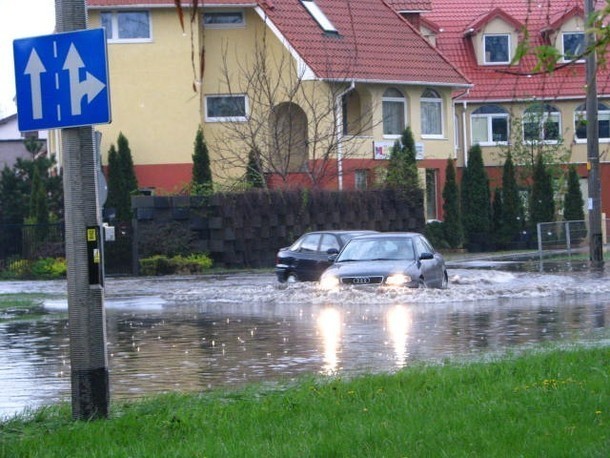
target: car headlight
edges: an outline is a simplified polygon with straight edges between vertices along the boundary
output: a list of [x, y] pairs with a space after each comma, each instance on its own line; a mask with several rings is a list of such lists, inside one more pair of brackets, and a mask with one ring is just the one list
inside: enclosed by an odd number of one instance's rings
[[411, 282], [411, 277], [407, 275], [401, 274], [392, 274], [387, 277], [386, 281], [386, 285], [391, 286], [403, 286], [410, 282]]
[[327, 275], [329, 276], [324, 276], [320, 281], [320, 286], [324, 289], [331, 289], [335, 288], [339, 286], [339, 281], [338, 277], [331, 275]]

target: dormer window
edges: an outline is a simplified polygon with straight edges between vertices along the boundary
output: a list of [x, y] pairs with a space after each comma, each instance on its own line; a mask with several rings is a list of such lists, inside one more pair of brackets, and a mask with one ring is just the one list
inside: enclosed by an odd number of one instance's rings
[[582, 60], [582, 55], [585, 49], [585, 37], [583, 32], [563, 32], [562, 35], [562, 43], [563, 47], [562, 51], [563, 57], [563, 61], [571, 61], [575, 59]]
[[324, 13], [315, 2], [314, 0], [301, 0], [301, 4], [306, 8], [309, 13], [323, 30], [327, 33], [338, 33], [337, 30]]
[[510, 34], [486, 34], [484, 37], [484, 64], [508, 64], [510, 61]]

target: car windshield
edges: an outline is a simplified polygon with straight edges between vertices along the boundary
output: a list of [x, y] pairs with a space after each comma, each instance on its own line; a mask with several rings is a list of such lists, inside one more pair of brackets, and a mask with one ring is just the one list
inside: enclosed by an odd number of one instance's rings
[[381, 239], [353, 239], [349, 242], [336, 260], [338, 262], [360, 261], [379, 260], [415, 260], [415, 256], [412, 239], [408, 238], [398, 238], [394, 239], [386, 238]]

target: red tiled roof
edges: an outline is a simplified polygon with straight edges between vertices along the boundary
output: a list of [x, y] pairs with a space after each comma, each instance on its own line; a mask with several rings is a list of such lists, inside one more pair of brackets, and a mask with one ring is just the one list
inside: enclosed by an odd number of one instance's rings
[[432, 0], [385, 0], [389, 5], [397, 11], [404, 12], [417, 12], [430, 11], [432, 8]]
[[567, 12], [563, 11], [558, 12], [556, 15], [550, 18], [550, 23], [547, 28], [550, 30], [555, 30], [559, 28], [565, 22], [573, 17], [584, 17], [584, 9], [579, 5], [575, 6], [568, 11]]
[[[423, 16], [438, 25], [441, 30], [436, 39], [436, 43], [440, 51], [468, 77], [474, 86], [464, 98], [471, 100], [484, 101], [523, 99], [535, 97], [547, 99], [560, 98], [583, 98], [586, 94], [585, 81], [585, 63], [579, 63], [562, 68], [551, 73], [537, 74], [531, 73], [537, 61], [534, 56], [526, 56], [517, 66], [481, 66], [477, 64], [471, 39], [463, 35], [467, 28], [496, 9], [500, 9], [516, 21], [527, 26], [533, 47], [543, 44], [543, 33], [551, 25], [557, 26], [576, 11], [577, 12], [583, 0], [478, 0], [474, 2], [467, 0], [432, 0], [433, 10]], [[610, 94], [610, 72], [600, 68], [597, 78], [598, 94]]]
[[[110, 7], [175, 7], [175, 1], [171, 0], [86, 0], [87, 8], [96, 9]], [[198, 0], [199, 7], [203, 4], [207, 7], [220, 6], [254, 6], [257, 4], [257, 0]], [[192, 6], [193, 2], [192, 0], [181, 0], [182, 7], [186, 8]]]
[[522, 29], [523, 25], [520, 21], [508, 14], [500, 8], [495, 8], [490, 11], [477, 18], [471, 23], [466, 26], [465, 30], [465, 34], [478, 33], [490, 22], [495, 19], [500, 19], [514, 27], [518, 30]]
[[[298, 0], [258, 0], [258, 4], [287, 41], [319, 78], [328, 79], [439, 85], [462, 87], [470, 85], [467, 79], [405, 20], [383, 0], [315, 0], [318, 5], [338, 31], [338, 34], [326, 34]], [[166, 0], [88, 0], [88, 8], [118, 6], [159, 6], [174, 7], [174, 2]], [[248, 5], [247, 0], [201, 0], [205, 7], [217, 5]], [[395, 3], [424, 4], [430, 1], [393, 2]], [[191, 0], [183, 0], [183, 5], [191, 4]]]
[[467, 85], [468, 81], [404, 19], [382, 0], [316, 0], [318, 5], [338, 31], [338, 35], [324, 33], [298, 0], [276, 0], [272, 9], [266, 8], [266, 12], [290, 44], [301, 56], [318, 77], [329, 79], [354, 79], [358, 81], [460, 85]]

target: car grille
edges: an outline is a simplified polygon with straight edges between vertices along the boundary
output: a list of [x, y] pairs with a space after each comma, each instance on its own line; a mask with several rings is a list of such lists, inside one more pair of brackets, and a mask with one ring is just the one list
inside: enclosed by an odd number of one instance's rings
[[345, 277], [341, 278], [341, 283], [345, 285], [358, 285], [381, 284], [383, 281], [383, 276], [357, 276], [355, 277]]

